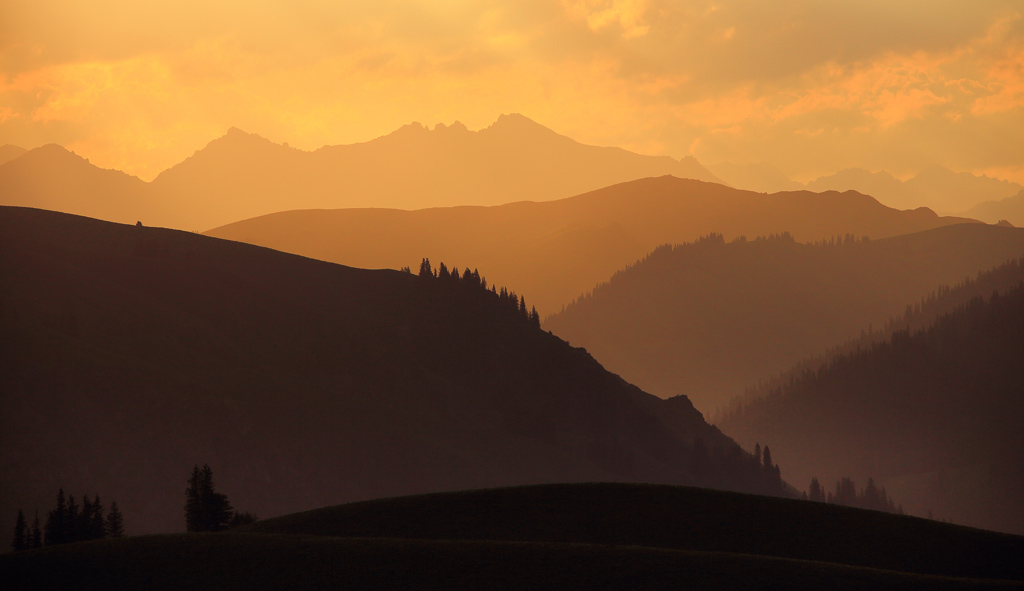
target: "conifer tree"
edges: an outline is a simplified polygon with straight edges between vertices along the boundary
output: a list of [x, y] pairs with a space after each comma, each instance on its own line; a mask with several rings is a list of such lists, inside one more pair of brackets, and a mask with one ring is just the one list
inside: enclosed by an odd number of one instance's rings
[[201, 470], [195, 465], [186, 492], [186, 529], [190, 532], [199, 532], [220, 531], [226, 528], [230, 522], [233, 514], [233, 510], [226, 496], [215, 491], [212, 475], [212, 471], [207, 464]]
[[64, 543], [78, 541], [78, 537], [79, 533], [76, 529], [79, 518], [79, 510], [78, 506], [75, 502], [73, 495], [68, 495], [67, 510], [63, 527], [63, 533]]
[[19, 509], [15, 526], [14, 537], [12, 543], [12, 547], [15, 552], [21, 551], [28, 548], [26, 533], [27, 527], [23, 511]]
[[63, 489], [61, 488], [58, 494], [57, 507], [53, 510], [49, 512], [44, 529], [44, 541], [47, 546], [65, 543], [66, 537], [67, 507]]
[[423, 258], [420, 267], [418, 275], [422, 278], [433, 278], [434, 274], [429, 260], [428, 258]]
[[116, 501], [112, 501], [109, 512], [106, 517], [105, 530], [106, 535], [113, 538], [119, 538], [124, 536], [123, 522], [123, 518]]
[[104, 516], [104, 508], [97, 494], [92, 502], [92, 511], [91, 518], [87, 524], [87, 528], [89, 539], [98, 539], [106, 536], [106, 532]]
[[42, 547], [42, 534], [40, 528], [40, 523], [38, 511], [36, 511], [32, 527], [31, 534], [30, 547], [34, 549]]

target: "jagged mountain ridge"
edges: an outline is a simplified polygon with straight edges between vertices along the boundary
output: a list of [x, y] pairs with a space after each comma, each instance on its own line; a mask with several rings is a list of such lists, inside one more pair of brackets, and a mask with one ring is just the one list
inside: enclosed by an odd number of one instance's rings
[[[720, 181], [690, 156], [681, 160], [636, 154], [619, 148], [587, 146], [542, 126], [519, 114], [503, 115], [488, 128], [472, 132], [459, 122], [449, 126], [440, 124], [431, 130], [415, 122], [384, 136], [357, 144], [325, 146], [310, 153], [233, 128], [175, 166], [160, 173], [153, 181], [127, 190], [96, 168], [90, 176], [54, 187], [53, 182], [81, 163], [51, 156], [49, 169], [23, 165], [18, 157], [0, 166], [0, 204], [48, 208], [125, 223], [141, 219], [145, 224], [199, 231], [259, 215], [300, 208], [383, 207], [414, 209], [458, 205], [494, 205], [527, 199], [539, 201], [562, 198], [627, 180], [668, 174], [715, 182]], [[112, 198], [123, 209], [109, 208]], [[28, 152], [54, 150], [52, 145]]]

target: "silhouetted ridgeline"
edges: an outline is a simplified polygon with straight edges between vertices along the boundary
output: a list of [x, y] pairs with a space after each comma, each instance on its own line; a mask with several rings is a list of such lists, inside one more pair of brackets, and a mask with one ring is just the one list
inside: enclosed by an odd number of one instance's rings
[[845, 239], [837, 243], [799, 244], [786, 232], [764, 239], [727, 241], [718, 233], [692, 243], [661, 247], [543, 322], [545, 327], [575, 345], [586, 347], [605, 367], [658, 396], [686, 394], [698, 409], [708, 412], [724, 405], [750, 385], [856, 335], [871, 324], [878, 326], [941, 284], [952, 284], [1024, 253], [1024, 229], [972, 224], [960, 224], [881, 240]]
[[666, 174], [715, 182], [719, 180], [690, 156], [679, 160], [664, 156], [646, 156], [611, 147], [588, 146], [558, 134], [518, 114], [502, 115], [489, 127], [474, 133], [458, 122], [429, 129], [416, 122], [368, 142], [322, 147], [310, 153], [233, 128], [148, 183], [115, 170], [103, 170], [58, 145], [50, 145], [13, 156], [7, 164], [0, 163], [0, 205], [40, 207], [125, 223], [142, 220], [147, 224], [195, 231], [289, 209], [308, 208], [377, 207], [417, 208], [470, 205], [493, 205], [528, 199], [541, 201], [566, 197], [624, 181]]
[[346, 501], [421, 492], [558, 481], [643, 481], [714, 486], [762, 492], [781, 492], [779, 479], [704, 420], [684, 396], [662, 401], [607, 372], [590, 355], [541, 330], [523, 316], [523, 297], [513, 313], [511, 299], [460, 280], [424, 279], [407, 272], [354, 269], [249, 245], [171, 230], [121, 225], [33, 209], [0, 208], [0, 479], [0, 512], [11, 520], [0, 531], [13, 531], [15, 511], [50, 498], [57, 482], [69, 490], [113, 490], [134, 533], [182, 530], [182, 493], [189, 467], [207, 462], [219, 476], [218, 486], [235, 504], [266, 517]]
[[788, 473], [799, 477], [873, 474], [911, 513], [923, 515], [931, 511], [935, 517], [974, 526], [1017, 533], [1024, 531], [1024, 396], [1024, 281], [1004, 293], [992, 293], [988, 300], [978, 297], [939, 318], [927, 330], [897, 330], [888, 341], [838, 356], [817, 371], [800, 374], [765, 398], [753, 400], [724, 417], [720, 427], [740, 440], [767, 440], [796, 466]]
[[[728, 239], [790, 232], [801, 241], [814, 241], [848, 233], [879, 239], [966, 221], [959, 218], [939, 217], [929, 210], [899, 211], [883, 206], [873, 198], [853, 192], [816, 194], [804, 191], [766, 195], [693, 180], [665, 176], [622, 183], [566, 199], [546, 202], [517, 202], [494, 207], [454, 207], [417, 210], [361, 209], [287, 211], [241, 221], [208, 231], [208, 235], [260, 245], [313, 258], [366, 268], [400, 268], [417, 262], [425, 256], [435, 261], [472, 261], [494, 281], [527, 292], [543, 315], [551, 313], [661, 244], [693, 241], [714, 228]], [[518, 198], [537, 199], [530, 193]]]

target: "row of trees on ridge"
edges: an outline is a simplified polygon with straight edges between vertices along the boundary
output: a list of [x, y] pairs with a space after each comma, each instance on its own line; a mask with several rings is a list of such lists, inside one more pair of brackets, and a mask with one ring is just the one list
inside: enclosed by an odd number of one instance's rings
[[[520, 295], [503, 287], [499, 289], [495, 285], [491, 285], [489, 291], [487, 282], [476, 269], [470, 271], [468, 267], [460, 274], [458, 267], [453, 267], [450, 271], [442, 261], [435, 271], [428, 258], [423, 258], [418, 273], [419, 277], [462, 286], [490, 293], [492, 297], [496, 297], [502, 307], [516, 313], [538, 328], [540, 327], [540, 317], [534, 306], [528, 308], [524, 296]], [[406, 266], [405, 270], [410, 271]]]
[[13, 551], [19, 551], [47, 546], [111, 537], [124, 537], [124, 528], [123, 517], [116, 502], [112, 502], [107, 514], [98, 495], [91, 499], [86, 495], [82, 496], [81, 506], [76, 502], [74, 496], [66, 497], [62, 487], [58, 492], [56, 508], [48, 512], [45, 524], [41, 530], [39, 517], [37, 512], [30, 528], [27, 524], [23, 510], [19, 510], [12, 543]]

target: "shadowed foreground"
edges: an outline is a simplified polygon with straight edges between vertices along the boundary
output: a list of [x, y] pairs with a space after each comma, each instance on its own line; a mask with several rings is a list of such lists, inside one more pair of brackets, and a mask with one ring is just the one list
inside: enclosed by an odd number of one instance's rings
[[16, 588], [145, 589], [312, 589], [340, 587], [361, 589], [606, 588], [968, 589], [1021, 587], [1024, 538], [905, 517], [805, 502], [682, 487], [611, 484], [578, 484], [522, 487], [426, 495], [353, 503], [273, 519], [228, 533], [149, 536], [47, 548], [0, 557], [4, 578]]

